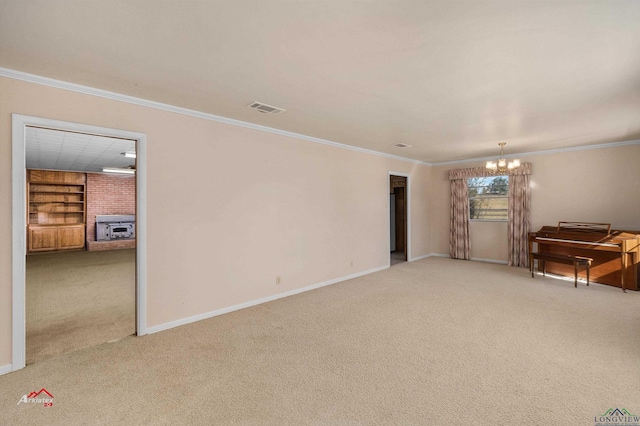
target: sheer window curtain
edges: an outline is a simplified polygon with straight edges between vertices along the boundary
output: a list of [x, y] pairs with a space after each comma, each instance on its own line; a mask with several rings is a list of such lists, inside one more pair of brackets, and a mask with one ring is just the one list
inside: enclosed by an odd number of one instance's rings
[[[529, 179], [531, 172], [531, 163], [522, 163], [518, 169], [509, 173], [508, 212], [508, 265], [528, 267], [528, 234], [530, 230], [531, 202]], [[449, 179], [451, 183], [450, 232], [450, 257], [458, 259], [470, 259], [469, 220], [469, 210], [467, 178], [494, 176], [482, 166], [477, 168], [457, 169], [449, 171]]]

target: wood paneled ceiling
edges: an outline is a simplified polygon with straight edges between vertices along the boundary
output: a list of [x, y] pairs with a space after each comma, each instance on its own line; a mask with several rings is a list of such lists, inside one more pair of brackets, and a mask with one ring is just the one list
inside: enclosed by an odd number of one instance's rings
[[[640, 139], [640, 0], [530, 1], [166, 1], [114, 0], [102, 2], [73, 0], [60, 1], [2, 0], [0, 4], [0, 67], [93, 87], [332, 141], [432, 163], [496, 156], [499, 141], [506, 141], [508, 155]], [[272, 116], [246, 107], [255, 100], [287, 110]], [[399, 142], [413, 148], [395, 148]]]

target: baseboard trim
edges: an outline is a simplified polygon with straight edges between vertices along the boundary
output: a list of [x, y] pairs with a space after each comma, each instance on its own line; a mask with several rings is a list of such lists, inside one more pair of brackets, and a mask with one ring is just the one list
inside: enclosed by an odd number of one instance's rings
[[380, 271], [389, 268], [389, 264], [384, 266], [371, 269], [315, 284], [301, 288], [292, 290], [243, 303], [178, 320], [169, 322], [155, 326], [147, 327], [147, 334], [151, 334], [171, 329], [180, 326], [207, 319], [232, 312], [272, 301], [316, 289]]
[[434, 254], [426, 254], [421, 256], [415, 257], [409, 260], [411, 262], [412, 262], [424, 259], [432, 256]]
[[12, 364], [10, 364], [6, 365], [0, 366], [0, 375], [3, 375], [9, 373], [13, 371], [13, 367]]
[[506, 265], [509, 263], [506, 261], [492, 259], [476, 258], [472, 258], [469, 260], [476, 261], [490, 263], [501, 264]]
[[409, 261], [416, 261], [431, 257], [437, 257], [450, 258], [450, 256], [449, 254], [437, 253], [430, 253], [425, 255], [424, 255], [413, 258]]
[[[481, 258], [473, 258], [473, 257], [468, 260], [475, 261], [489, 263], [500, 264], [507, 265], [508, 263], [507, 261], [491, 259]], [[429, 257], [433, 256], [434, 257], [443, 257], [450, 258], [449, 254], [436, 253], [432, 253], [427, 256]]]

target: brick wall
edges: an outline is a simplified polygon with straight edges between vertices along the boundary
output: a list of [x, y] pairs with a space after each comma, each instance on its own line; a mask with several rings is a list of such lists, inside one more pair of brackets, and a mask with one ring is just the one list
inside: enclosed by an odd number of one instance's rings
[[121, 214], [135, 214], [135, 176], [122, 176], [106, 174], [91, 173], [87, 173], [86, 187], [87, 195], [87, 213], [86, 217], [87, 223], [87, 230], [86, 234], [87, 244], [87, 250], [92, 251], [131, 248], [135, 248], [135, 240], [106, 241], [96, 242], [96, 215]]

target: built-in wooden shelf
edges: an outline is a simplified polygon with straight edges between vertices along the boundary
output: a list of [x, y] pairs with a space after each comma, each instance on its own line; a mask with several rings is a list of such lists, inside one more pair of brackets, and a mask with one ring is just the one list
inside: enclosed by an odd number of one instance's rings
[[27, 180], [28, 184], [28, 195], [27, 206], [28, 212], [27, 241], [28, 253], [57, 250], [80, 249], [85, 247], [86, 217], [86, 173], [39, 170], [28, 170]]

